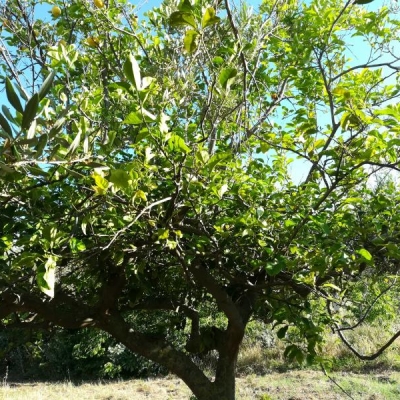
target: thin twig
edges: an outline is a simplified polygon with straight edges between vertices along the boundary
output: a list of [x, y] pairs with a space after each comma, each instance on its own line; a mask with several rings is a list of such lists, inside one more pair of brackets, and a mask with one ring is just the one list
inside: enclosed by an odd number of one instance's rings
[[135, 219], [123, 228], [121, 229], [117, 232], [116, 233], [108, 244], [108, 245], [102, 248], [104, 250], [108, 249], [112, 244], [121, 234], [125, 232], [136, 223], [139, 218], [148, 210], [149, 210], [155, 206], [163, 203], [167, 201], [171, 200], [171, 196], [170, 196], [163, 199], [157, 201], [147, 206], [137, 215]]
[[328, 374], [325, 368], [321, 365], [321, 368], [325, 376], [335, 385], [347, 396], [351, 399], [354, 400], [355, 400], [339, 383]]

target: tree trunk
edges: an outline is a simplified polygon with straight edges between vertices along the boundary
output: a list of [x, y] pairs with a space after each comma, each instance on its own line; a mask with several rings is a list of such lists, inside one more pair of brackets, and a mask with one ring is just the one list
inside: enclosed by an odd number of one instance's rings
[[188, 355], [172, 348], [170, 344], [162, 339], [148, 336], [148, 335], [132, 331], [122, 317], [117, 313], [102, 320], [99, 327], [110, 333], [113, 337], [119, 341], [132, 351], [164, 366], [183, 380], [192, 391], [198, 400], [235, 400], [235, 372], [238, 350], [243, 336], [243, 332], [238, 332], [233, 329], [228, 327], [227, 331], [223, 332], [221, 336], [218, 348], [219, 356], [216, 372], [215, 382], [211, 382], [195, 364]]
[[229, 323], [226, 331], [222, 332], [219, 338], [218, 348], [219, 356], [216, 371], [215, 381], [212, 384], [212, 390], [203, 397], [197, 394], [193, 391], [198, 400], [235, 400], [235, 378], [236, 364], [240, 345], [244, 335], [244, 329], [240, 329], [236, 326]]
[[215, 400], [220, 398], [214, 396], [214, 384], [206, 377], [201, 369], [199, 369], [189, 356], [182, 352], [173, 348], [169, 343], [162, 338], [133, 331], [121, 316], [117, 312], [102, 319], [98, 327], [109, 333], [117, 340], [131, 351], [155, 362], [163, 366], [183, 380], [197, 398], [203, 400]]

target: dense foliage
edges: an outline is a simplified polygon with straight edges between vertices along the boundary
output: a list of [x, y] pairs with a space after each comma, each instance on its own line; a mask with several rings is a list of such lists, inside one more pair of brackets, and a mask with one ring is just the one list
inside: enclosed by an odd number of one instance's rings
[[[366, 5], [366, 0], [263, 1], [258, 10], [226, 0], [211, 4], [198, 0], [167, 1], [138, 19], [134, 6], [123, 0], [56, 2], [29, 0], [7, 1], [2, 7], [1, 70], [7, 101], [0, 113], [0, 225], [1, 229], [0, 314], [4, 329], [23, 327], [48, 329], [55, 325], [71, 329], [87, 327], [101, 329], [132, 351], [159, 364], [181, 377], [199, 399], [233, 399], [235, 363], [248, 321], [255, 317], [275, 326], [278, 337], [288, 339], [287, 356], [301, 362], [319, 362], [318, 347], [328, 324], [346, 341], [346, 331], [370, 317], [389, 290], [397, 287], [399, 207], [399, 104], [399, 23], [394, 6]], [[192, 354], [218, 352], [215, 380], [211, 382], [196, 363]], [[290, 342], [289, 327], [295, 327], [304, 344]], [[375, 358], [397, 335], [375, 354], [366, 355], [346, 343], [363, 358]]]

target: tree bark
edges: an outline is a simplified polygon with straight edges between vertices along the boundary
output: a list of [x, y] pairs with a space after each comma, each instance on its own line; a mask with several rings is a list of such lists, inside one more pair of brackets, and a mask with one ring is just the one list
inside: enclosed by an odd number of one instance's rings
[[153, 361], [163, 366], [183, 380], [193, 393], [199, 400], [214, 400], [218, 397], [210, 397], [214, 392], [214, 388], [213, 384], [196, 365], [189, 356], [182, 352], [173, 348], [167, 341], [159, 337], [151, 337], [147, 334], [143, 334], [139, 332], [134, 332], [121, 316], [117, 313], [113, 313], [100, 321], [99, 327], [107, 332], [133, 352]]

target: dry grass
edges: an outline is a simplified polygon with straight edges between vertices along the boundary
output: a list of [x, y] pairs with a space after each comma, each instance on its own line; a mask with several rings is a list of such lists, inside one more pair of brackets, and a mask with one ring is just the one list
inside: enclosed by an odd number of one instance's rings
[[[146, 399], [157, 400], [189, 400], [191, 395], [189, 389], [177, 378], [171, 376], [163, 379], [122, 381], [113, 383], [84, 383], [80, 385], [74, 385], [70, 383], [48, 384], [44, 383], [20, 384], [9, 383], [0, 387], [0, 400], [7, 400], [125, 400], [142, 400]], [[251, 375], [237, 379], [238, 395], [238, 400], [340, 400], [349, 399], [328, 379], [321, 372], [311, 371], [294, 371], [286, 373], [274, 373], [262, 376]], [[395, 400], [400, 398], [400, 373], [388, 373], [377, 375], [334, 374], [335, 379], [352, 395], [355, 400]]]

